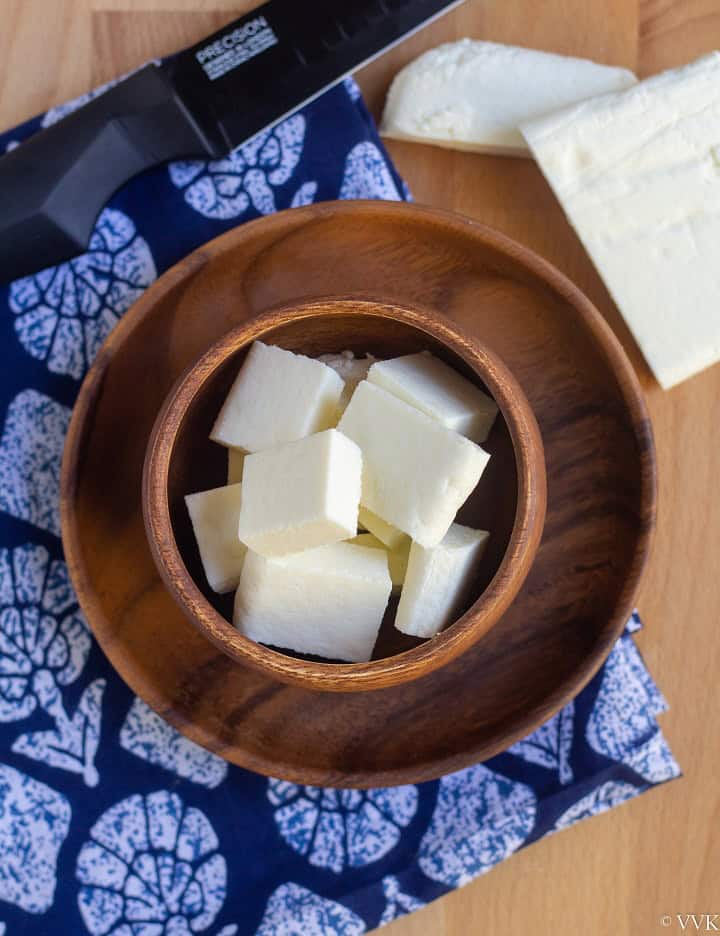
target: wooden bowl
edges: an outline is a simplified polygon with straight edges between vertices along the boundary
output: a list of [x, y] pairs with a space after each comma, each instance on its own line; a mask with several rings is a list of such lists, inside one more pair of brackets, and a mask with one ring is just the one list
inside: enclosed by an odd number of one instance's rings
[[[149, 441], [143, 475], [143, 509], [149, 545], [163, 582], [191, 622], [231, 658], [259, 669], [273, 677], [309, 689], [343, 692], [383, 688], [418, 678], [449, 662], [482, 637], [504, 614], [525, 580], [540, 542], [546, 510], [546, 483], [541, 437], [529, 404], [514, 378], [496, 356], [435, 312], [352, 298], [328, 298], [320, 301], [282, 306], [245, 323], [222, 338], [185, 372], [168, 396], [158, 416]], [[347, 350], [384, 359], [428, 349], [493, 396], [501, 410], [486, 445], [492, 456], [484, 476], [460, 512], [460, 521], [492, 531], [490, 544], [459, 619], [430, 641], [407, 637], [393, 627], [396, 600], [389, 605], [372, 660], [367, 663], [336, 663], [266, 647], [242, 635], [232, 624], [232, 595], [218, 596], [206, 584], [183, 496], [226, 483], [226, 450], [209, 440], [210, 430], [251, 343], [258, 339], [310, 357]]]
[[[651, 427], [638, 381], [617, 339], [589, 299], [543, 258], [495, 230], [456, 214], [411, 204], [372, 201], [319, 203], [240, 224], [169, 269], [121, 319], [102, 347], [84, 381], [74, 407], [64, 449], [60, 504], [64, 554], [82, 610], [105, 655], [133, 691], [180, 732], [238, 766], [296, 783], [341, 787], [378, 787], [429, 780], [494, 756], [547, 721], [591, 680], [624, 629], [633, 607], [653, 534], [656, 499], [655, 460]], [[141, 504], [142, 471], [149, 436], [163, 402], [182, 373], [225, 333], [279, 304], [298, 304], [332, 294], [362, 296], [400, 305], [432, 307], [504, 360], [529, 401], [542, 434], [547, 480], [547, 515], [540, 546], [527, 579], [499, 623], [452, 662], [419, 679], [369, 693], [328, 693], [290, 685], [231, 659], [189, 622], [161, 579], [148, 547]]]

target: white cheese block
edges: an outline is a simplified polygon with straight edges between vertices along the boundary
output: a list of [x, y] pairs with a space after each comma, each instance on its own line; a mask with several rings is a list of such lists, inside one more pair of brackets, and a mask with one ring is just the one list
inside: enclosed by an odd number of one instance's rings
[[344, 382], [344, 387], [338, 404], [338, 420], [346, 407], [358, 383], [367, 377], [368, 371], [376, 359], [368, 353], [362, 358], [358, 358], [350, 351], [345, 351], [338, 354], [333, 353], [321, 355], [316, 358], [335, 370]]
[[467, 38], [426, 51], [397, 74], [390, 88], [381, 124], [381, 133], [387, 137], [414, 140], [452, 148], [528, 157], [528, 149], [517, 127], [523, 122], [592, 96], [626, 88], [635, 83], [636, 77], [627, 69], [602, 65], [588, 60]]
[[523, 126], [523, 131], [541, 168], [590, 255], [662, 387], [668, 388], [720, 359], [720, 91], [720, 52], [715, 52], [687, 66], [657, 75], [621, 93], [606, 95]]
[[363, 662], [370, 660], [392, 587], [385, 551], [344, 543], [338, 543], [284, 557], [267, 558], [249, 550], [235, 599], [233, 623], [244, 635], [261, 643], [336, 660]]
[[451, 367], [429, 353], [418, 353], [374, 363], [367, 374], [369, 380], [457, 432], [478, 443], [483, 442], [487, 438], [498, 411], [495, 401]]
[[228, 464], [227, 469], [227, 484], [229, 485], [242, 482], [243, 466], [245, 453], [236, 449], [228, 448], [227, 451]]
[[211, 438], [221, 444], [251, 452], [255, 452], [299, 439], [333, 426], [337, 417], [337, 406], [344, 387], [343, 381], [335, 371], [320, 361], [256, 341], [250, 349], [212, 429]]
[[267, 556], [283, 555], [328, 544], [352, 537], [356, 534], [361, 485], [362, 458], [360, 449], [354, 442], [333, 428], [307, 438], [246, 456], [244, 464], [242, 504], [239, 517], [238, 536], [250, 549]]
[[411, 544], [409, 537], [403, 535], [403, 543], [395, 549], [390, 549], [371, 533], [362, 533], [346, 541], [351, 544], [372, 548], [383, 549], [386, 553], [388, 566], [393, 588], [393, 593], [399, 593], [404, 582], [408, 563]]
[[371, 511], [361, 505], [359, 510], [358, 519], [358, 523], [360, 527], [371, 533], [389, 549], [395, 550], [407, 544], [409, 546], [410, 540], [409, 536], [385, 521]]
[[453, 524], [440, 544], [431, 548], [424, 548], [417, 543], [412, 544], [405, 580], [395, 620], [396, 628], [406, 634], [423, 638], [433, 637], [452, 621], [461, 602], [465, 598], [489, 538], [488, 532], [476, 530], [457, 524]]
[[235, 590], [239, 581], [246, 549], [238, 537], [238, 523], [242, 498], [242, 486], [240, 483], [187, 495], [185, 501], [191, 521], [206, 578], [214, 592], [223, 593]]
[[361, 504], [426, 547], [435, 545], [441, 541], [459, 509], [477, 484], [490, 457], [482, 448], [367, 380], [359, 384], [337, 428], [360, 445], [363, 460]]

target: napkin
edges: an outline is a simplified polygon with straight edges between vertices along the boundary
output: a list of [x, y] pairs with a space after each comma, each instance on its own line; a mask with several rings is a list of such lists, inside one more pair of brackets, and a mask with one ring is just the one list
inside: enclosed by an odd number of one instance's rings
[[[129, 691], [95, 645], [71, 588], [59, 538], [58, 487], [63, 438], [81, 379], [104, 338], [131, 304], [160, 273], [203, 242], [246, 220], [293, 206], [334, 198], [409, 199], [409, 193], [384, 150], [354, 81], [347, 80], [222, 160], [178, 162], [149, 171], [117, 192], [100, 216], [86, 255], [0, 288], [0, 868], [0, 935], [192, 936], [355, 936], [398, 918], [487, 871], [523, 846], [615, 806], [680, 773], [655, 720], [666, 704], [639, 656], [631, 634], [641, 625], [635, 615], [601, 670], [575, 700], [530, 736], [493, 759], [433, 782], [365, 791], [322, 789], [263, 777], [231, 765], [182, 737]], [[98, 90], [0, 136], [0, 153], [64, 116]]]

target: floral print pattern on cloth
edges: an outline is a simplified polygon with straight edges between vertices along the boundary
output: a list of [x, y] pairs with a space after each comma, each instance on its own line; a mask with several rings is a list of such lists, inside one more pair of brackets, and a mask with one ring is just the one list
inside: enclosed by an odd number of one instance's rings
[[397, 878], [388, 875], [382, 882], [384, 895], [387, 901], [380, 920], [380, 925], [385, 925], [406, 914], [411, 913], [424, 907], [425, 903], [410, 895], [403, 892]]
[[50, 371], [80, 379], [88, 368], [101, 344], [119, 318], [156, 278], [156, 268], [147, 242], [139, 236], [132, 220], [121, 212], [113, 209], [105, 209], [100, 216], [90, 240], [88, 251], [78, 258], [16, 281], [10, 285], [9, 305], [15, 316], [15, 330], [22, 346], [33, 357], [45, 361]]
[[61, 460], [65, 437], [72, 411], [45, 394], [32, 389], [21, 390], [8, 404], [0, 440], [0, 511], [60, 537], [59, 501]]
[[207, 931], [217, 916], [226, 898], [227, 868], [224, 857], [217, 852], [218, 840], [212, 827], [203, 813], [194, 807], [187, 807], [178, 796], [166, 790], [123, 800], [100, 817], [91, 830], [91, 838], [81, 849], [77, 862], [77, 877], [80, 884], [78, 903], [87, 930], [94, 936], [133, 936], [144, 929], [148, 936], [189, 936]]
[[591, 748], [610, 758], [624, 763], [650, 782], [659, 783], [679, 775], [679, 768], [663, 741], [655, 718], [667, 708], [667, 704], [649, 675], [634, 643], [629, 638], [619, 642], [612, 650], [605, 665], [599, 693], [586, 727], [586, 737]]
[[138, 757], [152, 764], [158, 765], [176, 776], [185, 778], [212, 790], [225, 780], [229, 767], [225, 761], [186, 738], [154, 712], [141, 700], [136, 698], [129, 710], [120, 732], [119, 739], [121, 746]]
[[268, 798], [275, 807], [274, 817], [283, 838], [298, 853], [306, 856], [311, 865], [330, 869], [338, 873], [349, 867], [360, 867], [380, 859], [399, 842], [403, 828], [408, 826], [416, 811], [418, 795], [416, 786], [406, 786], [366, 791], [325, 789], [271, 780], [268, 787]]
[[[0, 936], [220, 936], [356, 936], [399, 918], [472, 879], [542, 836], [619, 804], [680, 772], [655, 720], [665, 705], [628, 634], [641, 626], [634, 616], [604, 667], [570, 706], [500, 756], [435, 782], [364, 791], [325, 789], [257, 776], [192, 743], [168, 723], [126, 687], [95, 644], [72, 589], [60, 542], [59, 491], [63, 444], [80, 382], [109, 331], [147, 286], [190, 251], [244, 221], [290, 207], [339, 198], [410, 199], [408, 190], [389, 159], [354, 80], [348, 78], [223, 160], [179, 162], [147, 171], [114, 194], [98, 219], [88, 252], [67, 263], [0, 287], [0, 849]], [[98, 89], [0, 136], [0, 154], [99, 94]], [[135, 430], [129, 423], [120, 434], [119, 445]]]
[[94, 680], [84, 691], [71, 718], [63, 704], [62, 689], [77, 680], [85, 667], [91, 646], [91, 639], [86, 623], [79, 610], [64, 562], [50, 559], [45, 547], [28, 545], [11, 550], [0, 549], [0, 711], [0, 721], [24, 720], [39, 707], [48, 715], [54, 726], [51, 730], [24, 733], [12, 744], [12, 750], [49, 765], [81, 774], [88, 786], [96, 786], [100, 778], [93, 762], [100, 739], [100, 709], [105, 680]]
[[623, 803], [637, 795], [641, 791], [631, 784], [620, 781], [608, 781], [577, 801], [557, 819], [555, 828], [559, 830], [569, 827], [579, 821], [602, 813]]
[[481, 765], [441, 778], [437, 803], [431, 822], [420, 844], [418, 865], [428, 877], [454, 887], [463, 885], [505, 859], [523, 844], [533, 827], [537, 808], [537, 799], [532, 789], [524, 784], [514, 782]]
[[574, 704], [570, 703], [536, 731], [528, 738], [522, 740], [509, 748], [509, 752], [521, 757], [526, 761], [557, 771], [559, 781], [563, 784], [571, 783], [573, 777], [570, 759], [574, 726]]
[[170, 163], [169, 171], [173, 184], [183, 191], [186, 202], [195, 210], [206, 217], [225, 220], [243, 215], [251, 206], [262, 216], [276, 211], [274, 189], [287, 183], [300, 160], [306, 129], [306, 120], [302, 114], [297, 114], [279, 123], [275, 128], [261, 132], [226, 158], [207, 162], [198, 160]]
[[15, 905], [32, 914], [42, 914], [52, 905], [56, 888], [58, 853], [68, 833], [72, 810], [66, 798], [44, 784], [8, 766], [0, 764], [0, 900]]
[[401, 196], [396, 183], [377, 145], [372, 142], [366, 141], [356, 145], [350, 152], [346, 159], [343, 179], [339, 195], [340, 199], [375, 199], [400, 200]]
[[342, 904], [323, 897], [295, 883], [287, 883], [277, 888], [269, 899], [264, 916], [255, 936], [359, 936], [367, 930], [363, 920]]

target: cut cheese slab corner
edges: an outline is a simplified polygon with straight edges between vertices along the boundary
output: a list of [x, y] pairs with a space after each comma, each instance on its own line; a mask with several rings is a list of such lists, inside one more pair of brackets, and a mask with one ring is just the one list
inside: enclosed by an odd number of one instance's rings
[[720, 163], [716, 155], [720, 134], [720, 52], [714, 52], [684, 67], [658, 74], [621, 93], [608, 94], [524, 125], [522, 129], [534, 155], [660, 383], [666, 389], [720, 360]]
[[305, 437], [333, 426], [337, 420], [338, 405], [344, 386], [343, 379], [323, 362], [257, 341], [252, 345], [234, 382], [212, 429], [211, 438], [220, 444], [250, 452], [256, 452]]
[[390, 550], [396, 550], [407, 544], [409, 548], [410, 539], [408, 535], [385, 521], [371, 511], [361, 505], [359, 510], [358, 519], [359, 525], [372, 534]]
[[351, 544], [385, 550], [387, 557], [388, 566], [393, 588], [393, 593], [399, 593], [405, 580], [411, 545], [411, 540], [403, 534], [403, 538], [400, 544], [392, 550], [371, 533], [362, 533], [346, 541]]
[[359, 384], [338, 426], [339, 430], [357, 443], [361, 450], [363, 459], [361, 504], [424, 546], [434, 546], [442, 540], [460, 508], [477, 484], [490, 457], [482, 448], [374, 384], [366, 380]]
[[452, 621], [471, 584], [489, 537], [488, 531], [474, 530], [459, 524], [453, 524], [440, 544], [431, 548], [424, 548], [416, 543], [412, 545], [404, 584], [395, 620], [396, 628], [406, 634], [427, 639], [437, 634]]
[[228, 464], [227, 469], [227, 485], [239, 483], [242, 481], [245, 453], [236, 449], [228, 448], [227, 451]]
[[185, 498], [206, 579], [212, 590], [218, 593], [224, 593], [234, 590], [238, 584], [247, 548], [238, 539], [238, 523], [242, 498], [242, 485], [238, 483], [188, 495]]
[[515, 156], [529, 156], [528, 149], [518, 128], [521, 123], [590, 97], [626, 88], [637, 82], [633, 73], [623, 68], [606, 66], [588, 60], [484, 41], [465, 38], [427, 51], [410, 63], [396, 75], [388, 94], [381, 125], [381, 133], [386, 137], [424, 142], [446, 147]]
[[242, 634], [261, 643], [301, 653], [350, 662], [365, 662], [370, 660], [392, 588], [385, 551], [346, 543], [338, 543], [284, 557], [267, 558], [251, 551], [247, 555], [235, 600], [233, 623]]
[[377, 362], [368, 371], [368, 381], [374, 383], [455, 431], [478, 443], [485, 441], [499, 410], [494, 400], [451, 367], [429, 353], [424, 352]]
[[362, 459], [360, 448], [352, 441], [333, 428], [297, 441], [246, 456], [244, 463], [242, 503], [237, 530], [239, 538], [251, 549], [266, 556], [278, 556], [313, 548], [350, 538], [356, 534], [361, 485]]

